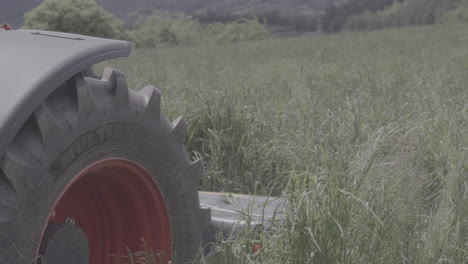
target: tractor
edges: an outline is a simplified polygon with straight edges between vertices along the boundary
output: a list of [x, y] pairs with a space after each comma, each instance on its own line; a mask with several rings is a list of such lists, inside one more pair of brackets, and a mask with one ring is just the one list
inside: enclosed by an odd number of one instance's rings
[[[127, 87], [126, 76], [118, 70], [107, 68], [98, 77], [92, 70], [93, 65], [111, 59], [130, 55], [131, 46], [128, 41], [112, 40], [66, 33], [32, 30], [13, 30], [6, 24], [0, 30], [1, 61], [0, 66], [1, 95], [0, 100], [0, 264], [91, 264], [138, 263], [138, 252], [152, 256], [154, 263], [191, 263], [202, 245], [214, 237], [213, 231], [232, 226], [237, 209], [226, 216], [226, 210], [215, 206], [219, 194], [198, 193], [198, 185], [204, 167], [200, 160], [192, 161], [184, 145], [187, 124], [181, 117], [170, 122], [161, 111], [161, 95], [159, 90], [152, 86], [145, 87], [136, 92]], [[221, 212], [222, 216], [212, 219], [210, 208]], [[200, 196], [206, 200], [205, 206], [200, 207]]]

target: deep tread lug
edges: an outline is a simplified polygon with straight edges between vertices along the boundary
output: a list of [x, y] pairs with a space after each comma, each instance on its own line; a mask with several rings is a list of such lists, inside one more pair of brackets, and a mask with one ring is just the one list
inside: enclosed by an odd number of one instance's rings
[[[190, 163], [188, 170], [190, 171], [189, 175], [191, 175], [191, 178], [186, 180], [191, 182], [191, 186], [192, 185], [198, 186], [201, 178], [204, 173], [204, 168], [203, 161], [200, 159]], [[197, 221], [199, 225], [198, 227], [200, 231], [204, 230], [209, 224], [211, 220], [211, 210], [208, 208], [200, 208], [198, 211], [198, 216], [197, 214], [198, 221]], [[197, 203], [198, 207], [199, 205], [199, 200]]]
[[189, 166], [192, 168], [197, 185], [201, 178], [204, 173], [204, 170], [203, 161], [200, 159], [195, 161]]
[[160, 122], [161, 110], [161, 94], [159, 90], [153, 86], [147, 86], [139, 91], [139, 94], [144, 95], [147, 101], [146, 102], [146, 107], [144, 111], [144, 115], [148, 117], [155, 118], [157, 122]]
[[64, 130], [71, 132], [73, 128], [78, 122], [78, 99], [77, 92], [75, 87], [76, 83], [72, 80], [68, 80], [65, 84], [61, 86], [56, 90], [46, 99], [42, 105], [46, 108], [54, 121], [59, 126]]
[[110, 68], [106, 68], [102, 76], [101, 80], [107, 81], [111, 83], [111, 87], [113, 87], [114, 105], [117, 109], [121, 110], [129, 108], [129, 92], [127, 84], [127, 79], [125, 75], [121, 72], [117, 70]]
[[19, 163], [15, 157], [12, 157], [11, 151], [4, 154], [0, 163], [0, 164], [4, 173], [5, 179], [11, 187], [8, 188], [15, 191], [18, 195], [22, 195], [26, 193], [30, 193], [33, 188], [32, 184], [27, 179], [27, 174], [21, 174], [22, 172], [30, 170], [34, 170], [36, 168], [27, 168], [22, 164]]
[[7, 151], [7, 155], [12, 159], [26, 167], [35, 168], [40, 167], [44, 158], [46, 158], [46, 154], [44, 150], [44, 143], [41, 130], [37, 121], [35, 114], [32, 114], [22, 127], [8, 147]]
[[75, 82], [78, 100], [78, 107], [79, 119], [85, 119], [96, 115], [97, 112], [103, 114], [103, 111], [99, 109], [93, 98], [94, 98], [92, 91], [84, 78], [80, 73], [74, 78]]
[[0, 222], [7, 222], [9, 218], [10, 220], [12, 215], [16, 213], [17, 207], [17, 194], [13, 186], [10, 181], [6, 176], [4, 172], [0, 168]]
[[184, 117], [178, 116], [171, 124], [172, 129], [171, 133], [175, 139], [178, 143], [183, 144], [185, 141], [186, 136], [187, 124], [183, 118]]
[[210, 223], [211, 219], [211, 210], [208, 208], [200, 208], [198, 218], [199, 219], [198, 223], [200, 224], [199, 229], [201, 231], [208, 227]]
[[[6, 193], [14, 193], [14, 189], [13, 186], [6, 176], [2, 169], [0, 169], [0, 189]], [[0, 195], [3, 193], [4, 192], [0, 192]], [[0, 197], [3, 198], [3, 196], [0, 196]]]
[[66, 134], [65, 130], [67, 128], [62, 127], [57, 121], [54, 117], [51, 112], [45, 104], [41, 104], [36, 110], [34, 114], [38, 125], [42, 135], [44, 146], [48, 146], [53, 145], [52, 142], [56, 142], [58, 140], [63, 140], [63, 135]]

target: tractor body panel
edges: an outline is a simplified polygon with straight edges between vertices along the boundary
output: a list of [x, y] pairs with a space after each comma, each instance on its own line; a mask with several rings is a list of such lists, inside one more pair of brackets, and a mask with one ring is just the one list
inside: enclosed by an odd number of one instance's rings
[[1, 86], [0, 107], [0, 153], [4, 152], [7, 145], [27, 119], [45, 98], [50, 94], [61, 84], [76, 74], [85, 70], [97, 63], [114, 58], [128, 56], [130, 52], [130, 42], [104, 39], [72, 34], [32, 30], [10, 30], [8, 31], [0, 31], [0, 82]]

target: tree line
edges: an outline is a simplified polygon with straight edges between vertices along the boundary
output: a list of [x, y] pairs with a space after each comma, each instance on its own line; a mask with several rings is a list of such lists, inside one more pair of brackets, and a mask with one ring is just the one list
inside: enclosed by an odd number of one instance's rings
[[299, 13], [288, 16], [282, 15], [279, 10], [274, 9], [262, 12], [233, 13], [227, 12], [210, 10], [203, 12], [198, 12], [193, 15], [200, 23], [205, 24], [216, 23], [218, 22], [223, 23], [227, 23], [242, 19], [258, 19], [263, 24], [267, 26], [274, 26], [287, 27], [299, 31], [317, 31], [319, 18], [311, 15]]
[[468, 0], [369, 0], [352, 0], [340, 6], [334, 6], [327, 9], [322, 19], [322, 24], [324, 32], [337, 32], [343, 30], [359, 30], [378, 29], [392, 27], [399, 27], [413, 25], [423, 25], [448, 22], [468, 22], [462, 21], [468, 5]]
[[401, 2], [404, 0], [352, 0], [340, 6], [334, 6], [327, 8], [325, 14], [322, 18], [322, 27], [325, 32], [337, 32], [341, 30], [346, 23], [349, 18], [355, 15], [361, 14], [366, 11], [375, 12], [383, 9], [397, 1]]
[[139, 18], [132, 28], [125, 27], [123, 22], [115, 18], [112, 14], [105, 11], [93, 0], [46, 0], [36, 8], [25, 14], [24, 28], [66, 32], [108, 38], [130, 40], [139, 48], [152, 48], [160, 46], [190, 45], [203, 44], [220, 44], [241, 41], [263, 39], [267, 34], [266, 28], [255, 18], [243, 18], [224, 23], [217, 22], [203, 25], [195, 18], [181, 13], [172, 13], [157, 11], [148, 16]]
[[[316, 31], [319, 27], [318, 19], [314, 15], [298, 13], [291, 17], [282, 16], [278, 10], [265, 11], [261, 13], [233, 13], [209, 11], [195, 14], [191, 16], [180, 13], [171, 13], [158, 11], [144, 17], [137, 15], [138, 19], [130, 28], [111, 14], [105, 11], [93, 0], [47, 0], [25, 15], [24, 27], [29, 28], [76, 33], [101, 37], [132, 40], [138, 47], [154, 47], [162, 45], [190, 45], [204, 43], [227, 43], [248, 40], [264, 39], [268, 34], [268, 26], [277, 26], [284, 27], [298, 31]], [[453, 23], [468, 22], [468, 0], [351, 0], [342, 5], [328, 8], [321, 20], [323, 32], [337, 32], [343, 30], [363, 30], [437, 23]]]

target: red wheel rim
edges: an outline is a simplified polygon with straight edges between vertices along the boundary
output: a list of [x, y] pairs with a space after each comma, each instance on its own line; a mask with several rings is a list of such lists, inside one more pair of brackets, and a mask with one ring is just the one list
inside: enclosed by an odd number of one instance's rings
[[128, 263], [128, 256], [130, 252], [134, 253], [142, 251], [149, 253], [148, 264], [152, 257], [156, 263], [167, 263], [171, 258], [171, 240], [169, 219], [163, 196], [147, 171], [135, 163], [124, 159], [113, 158], [100, 161], [81, 171], [65, 189], [59, 197], [50, 213], [49, 222], [65, 223], [69, 219], [74, 219], [75, 225], [84, 231], [89, 241], [90, 251], [90, 264]]

